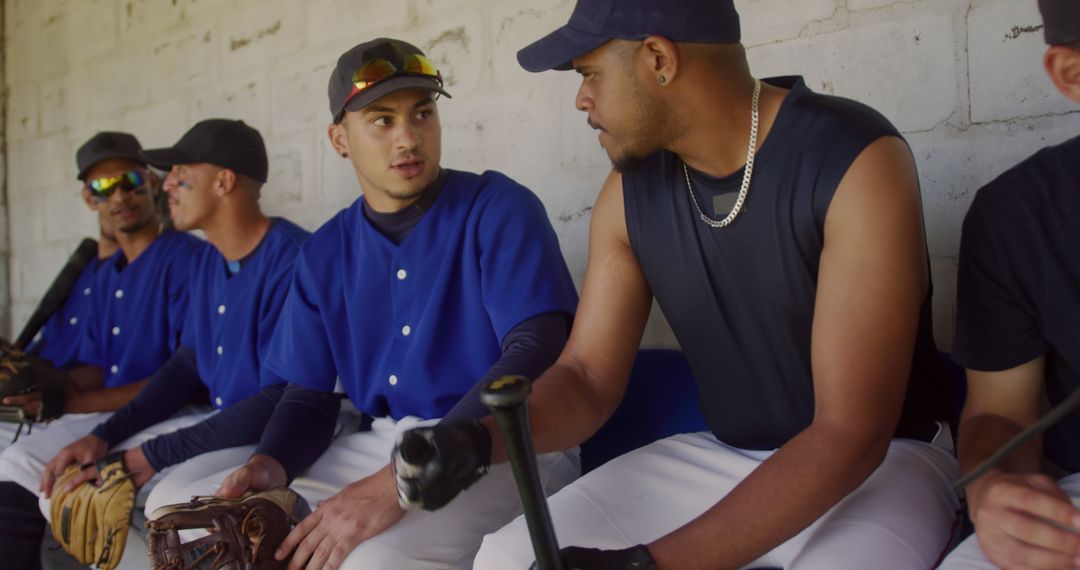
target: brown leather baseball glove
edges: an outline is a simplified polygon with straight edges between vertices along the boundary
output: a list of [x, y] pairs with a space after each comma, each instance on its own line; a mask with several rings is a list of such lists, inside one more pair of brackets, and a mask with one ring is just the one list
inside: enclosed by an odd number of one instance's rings
[[0, 420], [20, 424], [15, 436], [17, 441], [24, 425], [29, 426], [36, 422], [47, 422], [63, 414], [69, 377], [66, 371], [55, 368], [47, 361], [26, 353], [4, 339], [0, 339], [0, 399], [9, 396], [19, 396], [37, 392], [41, 398], [36, 413], [28, 414], [21, 405], [0, 405]]
[[[288, 561], [278, 561], [273, 558], [273, 553], [295, 525], [311, 512], [307, 502], [292, 490], [284, 487], [258, 493], [246, 493], [237, 499], [224, 499], [213, 497], [194, 497], [190, 502], [165, 506], [155, 510], [146, 524], [149, 530], [147, 536], [152, 570], [212, 570], [221, 568], [263, 570], [287, 568]], [[186, 529], [204, 529], [211, 531], [209, 535], [183, 544], [178, 532]]]

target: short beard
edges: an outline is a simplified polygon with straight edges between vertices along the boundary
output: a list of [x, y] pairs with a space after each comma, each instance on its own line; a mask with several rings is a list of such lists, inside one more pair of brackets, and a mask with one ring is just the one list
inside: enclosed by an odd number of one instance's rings
[[645, 157], [632, 153], [624, 153], [623, 155], [617, 156], [609, 156], [614, 169], [621, 174], [631, 171], [641, 164]]
[[609, 152], [609, 157], [615, 170], [621, 173], [625, 173], [639, 166], [643, 160], [652, 154], [666, 147], [668, 142], [672, 139], [669, 132], [674, 123], [671, 111], [658, 100], [652, 97], [635, 83], [629, 92], [632, 102], [629, 107], [632, 111], [630, 115], [624, 118], [624, 124], [634, 126], [624, 137], [630, 144], [617, 155]]

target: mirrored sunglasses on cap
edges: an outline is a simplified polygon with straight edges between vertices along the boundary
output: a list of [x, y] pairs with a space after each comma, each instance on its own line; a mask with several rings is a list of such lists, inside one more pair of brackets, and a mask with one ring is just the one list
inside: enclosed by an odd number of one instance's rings
[[87, 187], [95, 197], [105, 199], [112, 195], [116, 190], [121, 189], [128, 192], [143, 187], [146, 182], [146, 177], [143, 172], [137, 170], [133, 170], [111, 177], [103, 177], [87, 181]]
[[441, 74], [432, 62], [422, 54], [408, 54], [403, 56], [401, 69], [388, 59], [382, 58], [373, 59], [358, 67], [352, 77], [353, 88], [344, 103], [345, 107], [356, 97], [369, 88], [391, 77], [410, 76], [428, 77], [442, 87], [442, 81]]

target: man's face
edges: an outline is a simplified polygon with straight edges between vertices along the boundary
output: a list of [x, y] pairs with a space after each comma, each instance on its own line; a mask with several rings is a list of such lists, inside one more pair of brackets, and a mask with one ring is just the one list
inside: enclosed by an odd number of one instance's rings
[[396, 92], [379, 99], [358, 111], [346, 113], [341, 123], [330, 127], [331, 141], [339, 153], [346, 153], [352, 162], [368, 203], [378, 211], [393, 211], [409, 205], [438, 177], [441, 154], [441, 126], [432, 92], [421, 89], [410, 89]]
[[205, 223], [215, 214], [217, 203], [217, 188], [221, 182], [219, 176], [223, 169], [207, 163], [173, 165], [163, 182], [163, 189], [168, 195], [168, 202], [171, 216], [175, 228], [180, 231], [188, 231], [194, 229], [203, 229]]
[[[143, 181], [142, 185], [133, 188], [126, 184], [120, 183], [113, 186], [111, 194], [104, 196], [92, 190], [88, 191], [97, 205], [102, 228], [110, 228], [119, 233], [134, 233], [150, 224], [158, 224], [154, 200], [154, 187], [155, 181], [146, 167], [133, 161], [117, 159], [108, 159], [94, 165], [87, 173], [87, 189], [92, 188], [94, 181], [110, 181], [116, 178], [125, 176], [131, 172], [137, 172]], [[100, 186], [106, 187], [107, 183], [99, 182]]]
[[663, 106], [643, 88], [635, 73], [633, 53], [629, 51], [633, 45], [615, 40], [606, 43], [573, 61], [574, 67], [583, 78], [575, 102], [577, 108], [587, 113], [589, 126], [599, 131], [599, 141], [617, 170], [623, 171], [647, 156], [663, 147], [667, 113]]

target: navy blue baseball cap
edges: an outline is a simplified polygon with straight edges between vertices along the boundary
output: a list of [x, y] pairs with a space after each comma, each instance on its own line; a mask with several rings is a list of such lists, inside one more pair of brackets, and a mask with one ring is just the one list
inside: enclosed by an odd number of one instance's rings
[[240, 120], [218, 119], [205, 119], [189, 129], [173, 147], [145, 150], [140, 153], [145, 161], [155, 168], [166, 171], [178, 164], [210, 163], [249, 177], [263, 183], [267, 182], [268, 158], [263, 138], [257, 130]]
[[538, 72], [552, 69], [567, 70], [572, 69], [572, 60], [615, 38], [633, 40], [640, 40], [652, 35], [658, 35], [675, 42], [722, 43], [738, 42], [741, 38], [739, 18], [732, 0], [578, 0], [568, 23], [550, 34], [520, 50], [517, 55], [520, 66], [529, 71]]
[[98, 163], [108, 159], [122, 159], [145, 164], [145, 160], [140, 155], [142, 148], [136, 137], [126, 132], [99, 132], [78, 148], [76, 155], [76, 161], [78, 170], [77, 179], [84, 181], [90, 169]]
[[1070, 44], [1080, 40], [1080, 1], [1074, 0], [1039, 0], [1039, 7], [1044, 21], [1044, 34], [1046, 43], [1052, 45], [1059, 45]]

